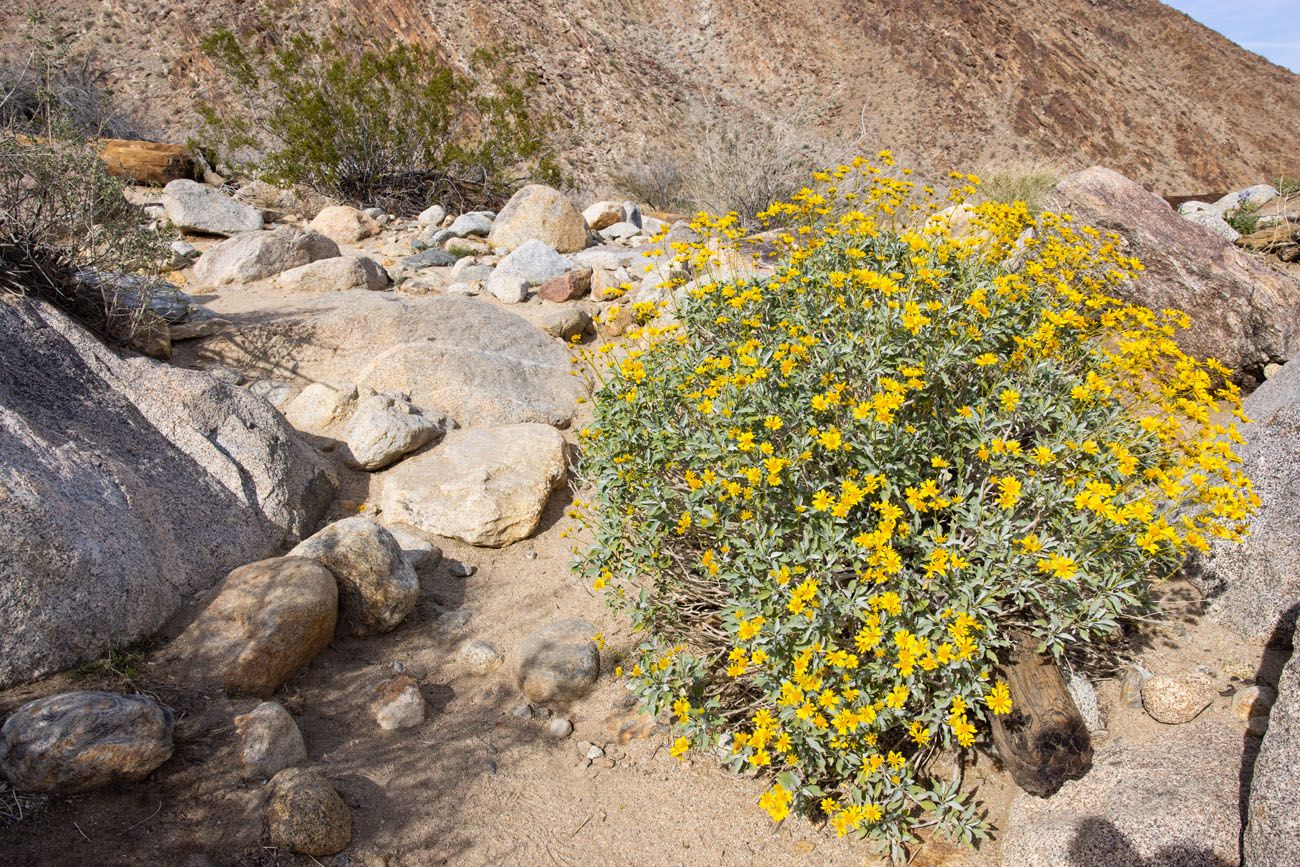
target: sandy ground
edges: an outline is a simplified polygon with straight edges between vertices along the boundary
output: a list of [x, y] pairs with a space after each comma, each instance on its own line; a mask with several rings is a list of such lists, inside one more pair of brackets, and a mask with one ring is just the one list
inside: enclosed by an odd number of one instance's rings
[[[151, 674], [146, 661], [135, 660], [133, 669], [93, 666], [0, 693], [0, 718], [32, 698], [69, 689], [103, 688], [151, 693], [178, 710], [175, 755], [146, 781], [71, 798], [21, 799], [0, 790], [0, 865], [207, 865], [301, 864], [370, 865], [868, 865], [881, 863], [869, 849], [796, 817], [775, 828], [755, 805], [765, 784], [727, 774], [705, 755], [678, 761], [668, 756], [665, 731], [630, 705], [630, 694], [611, 675], [631, 637], [599, 598], [569, 572], [568, 491], [555, 495], [536, 537], [496, 552], [438, 539], [445, 559], [421, 571], [421, 602], [405, 622], [391, 634], [365, 639], [339, 638], [275, 696], [293, 713], [307, 741], [310, 765], [321, 769], [353, 809], [354, 841], [342, 857], [313, 861], [266, 846], [261, 820], [263, 786], [239, 781], [232, 718], [257, 702], [183, 690]], [[523, 718], [512, 678], [519, 645], [532, 630], [565, 616], [588, 620], [607, 637], [600, 684], [592, 695], [562, 713], [576, 726], [572, 738], [558, 741], [547, 735], [545, 719]], [[1282, 663], [1199, 618], [1197, 601], [1175, 585], [1168, 592], [1170, 619], [1145, 633], [1143, 662], [1155, 672], [1176, 673], [1207, 665], [1225, 691], [1200, 719], [1229, 715], [1231, 687]], [[422, 726], [399, 732], [380, 731], [368, 710], [370, 690], [399, 665], [419, 679], [429, 712]], [[1165, 727], [1118, 700], [1120, 685], [1114, 677], [1098, 685], [1108, 724], [1095, 746], [1159, 739]], [[980, 755], [968, 773], [995, 826], [1002, 826], [1018, 790], [992, 758]], [[935, 841], [920, 849], [913, 865], [993, 865], [999, 861], [997, 840], [972, 853]], [[463, 641], [485, 639], [502, 651], [507, 663], [490, 676], [476, 678], [457, 665], [456, 653]], [[379, 497], [377, 478], [347, 471], [335, 518], [363, 503], [372, 515]], [[218, 311], [232, 312], [275, 299], [263, 291], [202, 297]], [[608, 760], [586, 766], [576, 745], [584, 740], [605, 747]], [[453, 577], [453, 560], [476, 567], [470, 578]]]

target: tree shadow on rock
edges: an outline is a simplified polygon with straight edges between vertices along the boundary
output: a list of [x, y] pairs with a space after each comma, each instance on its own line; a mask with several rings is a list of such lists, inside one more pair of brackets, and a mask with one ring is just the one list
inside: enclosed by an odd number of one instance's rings
[[1236, 867], [1233, 862], [1226, 861], [1214, 853], [1194, 846], [1173, 845], [1161, 848], [1149, 858], [1143, 857], [1123, 833], [1108, 820], [1100, 817], [1088, 817], [1076, 830], [1070, 843], [1068, 861], [1069, 867]]

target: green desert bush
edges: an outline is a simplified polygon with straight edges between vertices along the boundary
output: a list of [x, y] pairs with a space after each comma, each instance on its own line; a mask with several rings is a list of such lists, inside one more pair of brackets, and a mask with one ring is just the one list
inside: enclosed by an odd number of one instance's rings
[[527, 179], [556, 183], [560, 176], [546, 139], [554, 124], [529, 104], [534, 79], [513, 74], [503, 53], [477, 52], [470, 75], [458, 73], [429, 50], [400, 43], [386, 49], [349, 50], [343, 34], [329, 40], [300, 35], [273, 49], [246, 47], [233, 32], [221, 30], [204, 39], [203, 46], [234, 90], [232, 101], [202, 105], [206, 137], [218, 145], [228, 163], [277, 184], [307, 184], [321, 192], [359, 204], [381, 206], [398, 213], [417, 211], [433, 200], [465, 207], [497, 205]]
[[777, 822], [797, 812], [826, 820], [835, 831], [872, 839], [900, 863], [923, 827], [971, 844], [989, 831], [959, 776], [936, 777], [935, 757], [985, 744], [992, 718], [1010, 714], [1019, 701], [999, 674], [1017, 634], [1027, 634], [1044, 653], [1081, 652], [1114, 639], [1127, 618], [1150, 612], [1149, 587], [1214, 537], [1238, 538], [1257, 501], [1231, 449], [1240, 434], [1218, 420], [1222, 409], [1241, 415], [1238, 394], [1217, 366], [1187, 358], [1170, 339], [1187, 318], [1176, 311], [1154, 312], [1118, 299], [1140, 267], [1111, 237], [1052, 213], [1031, 216], [1025, 204], [977, 204], [969, 229], [952, 229], [950, 208], [975, 192], [975, 176], [958, 175], [948, 197], [893, 173], [885, 151], [878, 166], [863, 160], [815, 175], [816, 183], [762, 214], [781, 227], [779, 263], [764, 277], [710, 279], [710, 254], [745, 236], [735, 215], [695, 221], [703, 241], [677, 248], [684, 273], [668, 287], [679, 300], [665, 310], [637, 309], [644, 326], [586, 355], [597, 376], [593, 422], [581, 431], [583, 498], [576, 507], [591, 536], [576, 566], [628, 621], [640, 641], [618, 671], [654, 714], [670, 714], [676, 729], [671, 754], [717, 755], [728, 768], [767, 780], [759, 805]]
[[1260, 221], [1259, 214], [1260, 206], [1251, 202], [1245, 202], [1225, 216], [1225, 220], [1232, 228], [1242, 235], [1249, 235], [1258, 230]]

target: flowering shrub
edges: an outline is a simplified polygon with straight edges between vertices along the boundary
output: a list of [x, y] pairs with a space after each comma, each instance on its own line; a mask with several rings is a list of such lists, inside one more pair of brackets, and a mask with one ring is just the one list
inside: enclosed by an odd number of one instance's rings
[[[593, 539], [578, 566], [629, 618], [643, 640], [624, 672], [653, 711], [673, 714], [675, 757], [694, 749], [718, 753], [729, 767], [773, 777], [759, 804], [777, 822], [797, 811], [825, 817], [837, 832], [872, 838], [899, 859], [924, 824], [970, 844], [988, 829], [955, 780], [933, 780], [925, 770], [940, 749], [969, 749], [984, 737], [990, 715], [1008, 714], [1017, 700], [996, 672], [1013, 630], [1030, 634], [1054, 655], [1116, 633], [1122, 618], [1148, 608], [1148, 586], [1213, 537], [1236, 538], [1257, 502], [1230, 446], [1240, 440], [1226, 413], [1242, 418], [1238, 394], [1218, 363], [1187, 358], [1171, 338], [1186, 316], [1123, 303], [1116, 290], [1142, 269], [1110, 237], [1051, 212], [1032, 218], [1023, 204], [958, 207], [978, 181], [962, 174], [948, 197], [891, 172], [887, 151], [881, 168], [864, 160], [813, 176], [818, 184], [763, 214], [778, 225], [775, 270], [749, 279], [675, 281], [676, 308], [595, 353], [606, 361], [591, 425], [581, 433]], [[713, 252], [741, 242], [734, 218], [699, 217], [695, 226], [710, 237], [676, 251], [688, 274], [706, 272]]]

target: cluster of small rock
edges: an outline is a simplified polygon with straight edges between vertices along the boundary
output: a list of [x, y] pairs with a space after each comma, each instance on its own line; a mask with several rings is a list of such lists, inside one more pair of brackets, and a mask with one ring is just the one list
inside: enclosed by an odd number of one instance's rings
[[[236, 569], [220, 585], [216, 595], [186, 630], [159, 654], [158, 665], [176, 679], [200, 686], [219, 686], [234, 694], [267, 697], [326, 647], [338, 622], [350, 624], [357, 636], [397, 627], [414, 606], [420, 588], [411, 564], [411, 554], [428, 561], [425, 551], [403, 552], [394, 537], [373, 521], [358, 517], [333, 523], [286, 555]], [[173, 754], [174, 712], [150, 696], [75, 691], [46, 697], [21, 706], [0, 729], [0, 775], [17, 790], [72, 795], [111, 784], [142, 781]], [[351, 812], [320, 769], [298, 767], [309, 761], [307, 743], [291, 715], [278, 702], [266, 700], [234, 718], [240, 777], [249, 782], [267, 781], [264, 821], [271, 844], [307, 855], [333, 855], [351, 841]], [[584, 697], [597, 681], [601, 667], [592, 624], [565, 619], [548, 625], [524, 640], [515, 673], [517, 687], [528, 702], [543, 706], [566, 705]], [[373, 689], [368, 709], [381, 731], [399, 731], [422, 726], [428, 713], [420, 681], [397, 664]], [[465, 669], [478, 676], [491, 675], [505, 660], [485, 641], [469, 641], [463, 645], [458, 656]], [[556, 716], [548, 729], [554, 737], [568, 737], [573, 724]]]
[[[1258, 252], [1274, 255], [1284, 262], [1300, 262], [1300, 197], [1280, 195], [1276, 188], [1267, 184], [1259, 184], [1226, 195], [1212, 204], [1198, 201], [1188, 201], [1179, 206], [1178, 212], [1187, 219], [1205, 227], [1238, 246]], [[1256, 231], [1244, 236], [1228, 223], [1229, 219], [1243, 210], [1248, 208], [1255, 218]]]

